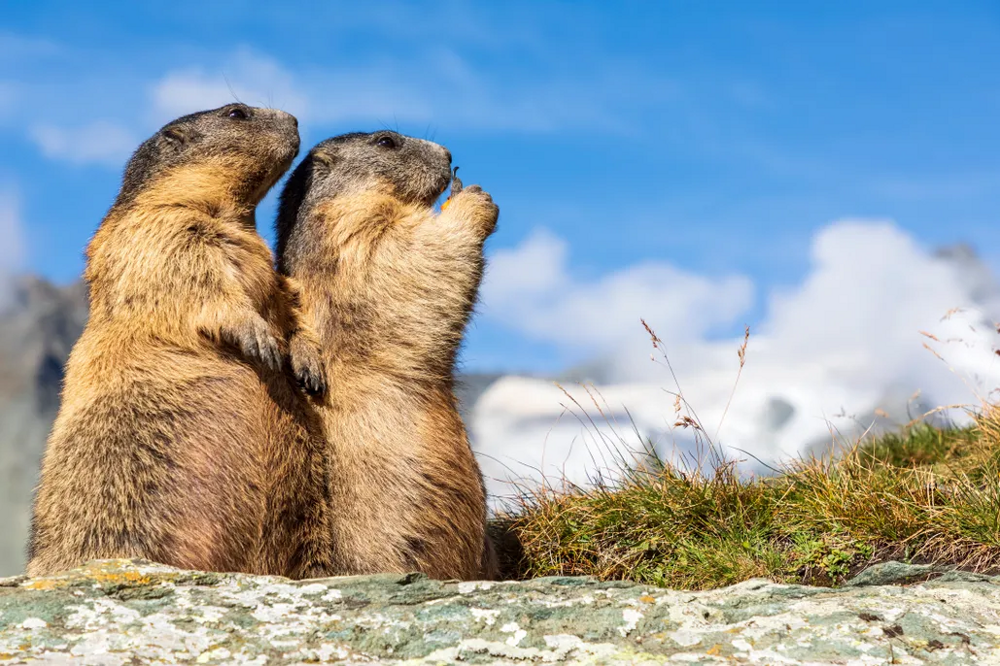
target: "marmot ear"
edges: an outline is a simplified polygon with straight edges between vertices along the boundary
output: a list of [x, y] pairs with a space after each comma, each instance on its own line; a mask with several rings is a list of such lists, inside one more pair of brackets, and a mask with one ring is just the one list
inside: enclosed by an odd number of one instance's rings
[[313, 152], [314, 165], [321, 169], [330, 169], [335, 165], [336, 161], [335, 156], [323, 150], [318, 150]]
[[173, 149], [178, 149], [188, 143], [193, 136], [193, 133], [186, 129], [181, 127], [171, 127], [163, 130], [160, 135], [160, 145], [166, 147]]

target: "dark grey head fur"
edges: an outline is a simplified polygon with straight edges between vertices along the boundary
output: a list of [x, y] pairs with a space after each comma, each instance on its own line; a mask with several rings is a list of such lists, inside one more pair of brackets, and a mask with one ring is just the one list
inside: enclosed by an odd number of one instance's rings
[[431, 206], [444, 191], [451, 179], [451, 154], [447, 149], [433, 142], [406, 136], [389, 130], [370, 133], [350, 133], [328, 139], [315, 146], [294, 171], [282, 192], [276, 228], [279, 265], [284, 269], [286, 251], [292, 245], [301, 221], [306, 220], [317, 205], [343, 195], [355, 194], [379, 188], [386, 188], [401, 201]]
[[138, 193], [174, 168], [226, 159], [235, 167], [233, 183], [227, 183], [238, 202], [255, 205], [288, 168], [298, 152], [300, 141], [295, 117], [280, 110], [250, 107], [243, 104], [231, 104], [219, 108], [183, 116], [167, 124], [138, 148], [127, 165], [115, 207], [128, 206]]

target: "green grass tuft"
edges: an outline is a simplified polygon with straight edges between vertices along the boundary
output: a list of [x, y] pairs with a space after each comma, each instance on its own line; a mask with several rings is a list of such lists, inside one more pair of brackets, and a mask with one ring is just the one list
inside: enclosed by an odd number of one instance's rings
[[836, 585], [873, 563], [890, 559], [951, 565], [972, 571], [1000, 571], [1000, 413], [991, 409], [970, 428], [944, 430], [921, 424], [904, 431], [861, 442], [836, 459], [806, 459], [784, 466], [775, 477], [740, 479], [733, 463], [719, 460], [706, 472], [682, 470], [661, 460], [626, 473], [623, 482], [586, 491], [542, 489], [523, 496], [521, 506], [492, 525], [509, 578], [555, 575], [590, 575], [609, 580], [625, 579], [675, 588], [704, 589], [736, 583], [757, 576], [784, 582]]

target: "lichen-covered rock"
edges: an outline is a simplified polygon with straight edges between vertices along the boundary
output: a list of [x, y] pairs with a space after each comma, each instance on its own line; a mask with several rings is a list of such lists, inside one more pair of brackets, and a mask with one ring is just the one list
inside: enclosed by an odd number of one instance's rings
[[894, 564], [868, 575], [880, 585], [855, 584], [836, 590], [774, 584], [760, 579], [708, 592], [678, 592], [625, 583], [604, 583], [585, 578], [549, 578], [517, 583], [465, 583], [432, 581], [420, 575], [351, 577], [295, 582], [274, 578], [183, 571], [144, 562], [105, 561], [52, 577], [0, 579], [0, 663], [163, 664], [299, 664], [325, 662], [485, 663], [568, 662], [578, 663], [791, 664], [1000, 664], [1000, 579], [951, 573], [929, 581], [912, 583], [936, 572]]

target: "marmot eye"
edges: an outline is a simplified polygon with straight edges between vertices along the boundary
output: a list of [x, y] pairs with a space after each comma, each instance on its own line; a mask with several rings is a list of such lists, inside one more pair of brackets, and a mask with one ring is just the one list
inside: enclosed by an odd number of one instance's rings
[[230, 118], [238, 120], [248, 120], [248, 114], [243, 110], [239, 108], [235, 108], [229, 111], [228, 116]]
[[392, 137], [387, 136], [383, 136], [376, 141], [376, 145], [385, 148], [391, 149], [396, 147], [396, 143]]

